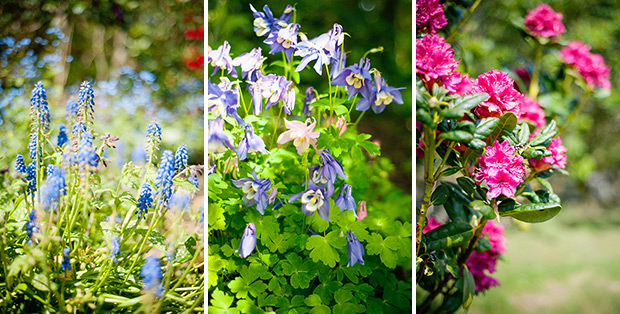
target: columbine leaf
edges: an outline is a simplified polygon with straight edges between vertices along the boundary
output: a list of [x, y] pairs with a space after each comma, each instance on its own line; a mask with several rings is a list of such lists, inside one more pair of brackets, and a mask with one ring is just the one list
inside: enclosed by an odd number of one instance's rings
[[326, 265], [333, 268], [340, 259], [339, 255], [335, 249], [332, 245], [330, 240], [334, 238], [334, 233], [337, 238], [337, 231], [332, 231], [325, 237], [320, 236], [316, 235], [312, 235], [308, 240], [306, 245], [306, 249], [311, 250], [310, 256], [314, 262], [322, 261]]

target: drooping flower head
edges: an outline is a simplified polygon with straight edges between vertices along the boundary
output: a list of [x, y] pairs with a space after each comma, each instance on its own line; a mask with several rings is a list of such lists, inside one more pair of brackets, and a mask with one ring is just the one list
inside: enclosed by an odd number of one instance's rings
[[70, 262], [70, 254], [71, 250], [68, 248], [64, 248], [63, 251], [63, 260], [61, 266], [61, 268], [65, 271], [65, 275], [67, 270], [71, 271], [72, 270]]
[[523, 95], [514, 88], [514, 81], [509, 77], [507, 73], [497, 70], [492, 71], [481, 74], [473, 84], [469, 91], [469, 94], [480, 93], [486, 93], [490, 96], [473, 109], [474, 113], [480, 118], [495, 117], [499, 117], [508, 111], [513, 112], [518, 118], [520, 114], [520, 103]]
[[257, 80], [260, 72], [260, 68], [264, 60], [261, 54], [261, 47], [255, 48], [250, 51], [250, 52], [242, 54], [232, 60], [232, 66], [241, 66], [242, 72], [242, 78], [247, 78], [247, 80], [253, 82]]
[[548, 4], [540, 4], [534, 9], [528, 12], [528, 13], [524, 19], [524, 24], [529, 33], [536, 37], [551, 38], [560, 36], [562, 33], [567, 32], [562, 22], [563, 15], [554, 11]]
[[150, 256], [145, 259], [146, 263], [142, 266], [140, 275], [143, 277], [144, 286], [144, 290], [148, 291], [152, 291], [157, 298], [160, 298], [163, 292], [163, 288], [161, 283], [162, 275], [161, 271], [160, 260], [154, 256]]
[[443, 7], [444, 9], [444, 4], [440, 4], [438, 0], [417, 0], [416, 3], [416, 29], [418, 33], [433, 33], [447, 25], [447, 21], [444, 14]]
[[253, 128], [249, 123], [245, 127], [245, 136], [240, 142], [237, 151], [240, 160], [246, 160], [248, 152], [252, 152], [256, 151], [265, 154], [270, 153], [266, 149], [263, 139], [254, 133]]
[[551, 151], [552, 155], [540, 158], [540, 160], [536, 159], [528, 159], [531, 166], [538, 171], [543, 171], [548, 169], [552, 166], [555, 165], [565, 170], [567, 162], [567, 158], [566, 154], [567, 150], [562, 144], [562, 140], [558, 135], [551, 140], [547, 150]]
[[374, 76], [375, 80], [370, 97], [360, 99], [356, 106], [356, 110], [361, 111], [365, 111], [371, 108], [377, 114], [381, 113], [387, 106], [393, 102], [400, 104], [403, 104], [402, 96], [399, 90], [405, 88], [397, 88], [389, 86], [386, 84], [379, 71], [375, 71]]
[[267, 191], [271, 188], [272, 184], [269, 178], [257, 178], [256, 172], [254, 168], [252, 174], [253, 178], [249, 177], [242, 178], [238, 180], [233, 180], [233, 184], [238, 188], [241, 188], [244, 194], [243, 199], [244, 205], [248, 208], [256, 204], [256, 208], [263, 216], [265, 208], [268, 206], [268, 196]]
[[138, 214], [138, 219], [141, 219], [143, 216], [146, 220], [146, 214], [148, 213], [148, 209], [152, 206], [153, 200], [151, 196], [151, 186], [148, 182], [143, 184], [140, 191], [140, 195], [136, 205], [137, 211], [136, 209], [135, 214]]
[[[242, 126], [246, 124], [244, 120], [237, 114], [238, 100], [238, 94], [236, 90], [231, 90], [229, 86], [227, 89], [217, 84], [212, 83], [209, 79], [208, 84], [207, 106], [209, 111], [215, 118], [231, 116], [234, 117], [238, 124]], [[222, 85], [226, 85], [227, 81], [222, 79]]]
[[361, 93], [363, 97], [368, 98], [370, 97], [371, 89], [371, 77], [369, 72], [370, 66], [369, 60], [360, 59], [359, 64], [355, 64], [344, 69], [331, 83], [332, 85], [339, 86], [346, 86], [348, 94], [350, 99], [358, 93]]
[[348, 256], [349, 260], [348, 261], [347, 267], [351, 267], [357, 263], [364, 265], [364, 255], [365, 253], [363, 245], [361, 243], [351, 230], [347, 230]]
[[208, 152], [217, 154], [223, 152], [228, 148], [234, 149], [230, 143], [228, 137], [223, 131], [223, 120], [221, 119], [208, 120]]
[[599, 87], [607, 89], [611, 88], [611, 83], [609, 82], [610, 72], [610, 68], [606, 65], [602, 56], [598, 54], [594, 54], [589, 51], [591, 47], [583, 43], [576, 41], [572, 41], [560, 51], [560, 56], [564, 61], [568, 65], [575, 68], [580, 75], [582, 76], [589, 87], [594, 88]]
[[428, 91], [432, 90], [432, 86], [435, 84], [442, 86], [450, 92], [456, 92], [455, 87], [459, 81], [460, 76], [454, 71], [458, 67], [459, 61], [454, 59], [454, 52], [450, 44], [446, 43], [444, 38], [438, 35], [432, 34], [428, 34], [421, 38], [416, 38], [416, 73], [424, 83]]
[[36, 213], [35, 209], [32, 209], [28, 216], [30, 218], [29, 219], [25, 226], [27, 235], [29, 239], [28, 240], [28, 244], [32, 246], [33, 240], [33, 233], [37, 233], [40, 232], [36, 222], [37, 216], [36, 218]]
[[245, 258], [252, 254], [255, 248], [257, 239], [256, 238], [255, 225], [251, 222], [247, 224], [243, 234], [241, 240], [239, 247], [235, 252], [238, 252], [240, 257]]
[[288, 5], [279, 19], [275, 19], [272, 13], [267, 4], [263, 8], [264, 13], [257, 11], [250, 3], [250, 7], [253, 13], [254, 19], [253, 23], [254, 27], [254, 31], [258, 37], [264, 36], [277, 31], [287, 26], [289, 22], [292, 15], [294, 9], [292, 6]]
[[330, 222], [329, 216], [329, 212], [330, 208], [328, 199], [324, 195], [322, 190], [317, 186], [309, 184], [308, 189], [299, 193], [290, 196], [288, 202], [290, 203], [296, 200], [301, 198], [302, 204], [301, 209], [303, 213], [307, 216], [313, 215], [317, 211], [319, 216], [326, 221]]
[[79, 115], [82, 116], [86, 115], [86, 112], [93, 120], [94, 116], [94, 104], [95, 106], [94, 97], [94, 92], [89, 82], [83, 80], [79, 91], [77, 104], [78, 104]]
[[315, 145], [316, 141], [320, 134], [317, 130], [316, 132], [313, 131], [316, 124], [316, 120], [311, 123], [312, 120], [308, 119], [304, 122], [298, 121], [289, 121], [284, 117], [285, 126], [288, 130], [282, 133], [278, 138], [277, 143], [282, 144], [286, 143], [292, 140], [293, 141], [299, 155], [302, 155], [305, 150], [309, 148], [310, 144]]
[[283, 92], [283, 97], [282, 99], [284, 112], [289, 115], [293, 113], [292, 112], [295, 106], [296, 92], [296, 90], [293, 85], [291, 81]]
[[501, 144], [496, 140], [492, 146], [486, 147], [484, 154], [480, 157], [479, 164], [479, 168], [475, 175], [479, 185], [483, 180], [490, 188], [487, 194], [488, 198], [492, 199], [496, 198], [501, 194], [507, 197], [513, 197], [515, 192], [514, 188], [524, 181], [523, 176], [525, 172], [525, 167], [523, 164], [523, 157], [515, 154], [515, 149], [510, 144], [508, 140], [504, 140]]
[[326, 149], [321, 152], [320, 157], [322, 164], [320, 170], [320, 176], [325, 178], [332, 183], [336, 181], [337, 177], [339, 177], [343, 180], [346, 180], [346, 175], [341, 164], [330, 154], [329, 149]]
[[474, 251], [472, 253], [466, 262], [467, 265], [474, 278], [477, 293], [488, 289], [494, 286], [499, 286], [499, 282], [494, 278], [490, 277], [488, 274], [495, 272], [498, 257], [506, 251], [505, 238], [503, 234], [504, 226], [500, 224], [496, 224], [492, 219], [485, 224], [482, 233], [483, 236], [488, 239], [491, 245], [491, 249], [482, 252]]
[[368, 216], [367, 210], [367, 206], [366, 201], [360, 201], [358, 204], [357, 216], [357, 220], [360, 221], [361, 221]]
[[25, 165], [23, 157], [21, 154], [17, 154], [16, 158], [15, 171], [18, 173], [27, 173], [27, 169]]
[[68, 138], [66, 133], [66, 129], [65, 125], [61, 123], [59, 126], [59, 133], [57, 139], [57, 146], [62, 148], [63, 145], [68, 142]]
[[525, 121], [529, 121], [533, 123], [537, 128], [540, 128], [546, 124], [545, 113], [541, 106], [536, 101], [526, 96], [522, 98], [520, 106], [520, 111], [519, 122]]
[[35, 123], [35, 125], [40, 125], [43, 132], [47, 132], [49, 126], [50, 120], [50, 116], [47, 99], [46, 93], [46, 89], [44, 88], [43, 83], [40, 81], [36, 83], [31, 93], [30, 104], [31, 102], [31, 118]]
[[157, 171], [155, 181], [155, 187], [159, 189], [159, 193], [161, 193], [161, 197], [159, 201], [161, 203], [167, 204], [172, 194], [172, 190], [173, 178], [175, 174], [174, 161], [173, 153], [169, 150], [165, 150], [162, 154], [161, 161], [160, 165]]
[[188, 158], [189, 158], [187, 150], [185, 144], [180, 144], [177, 149], [175, 153], [174, 166], [175, 164], [175, 173], [179, 173], [180, 172], [188, 167]]
[[274, 54], [279, 52], [283, 50], [289, 62], [291, 60], [291, 56], [295, 49], [297, 42], [297, 35], [299, 30], [300, 24], [292, 23], [287, 26], [275, 32], [270, 33], [268, 37], [264, 42], [269, 45], [271, 49], [269, 53]]
[[306, 89], [305, 96], [303, 104], [302, 113], [305, 115], [310, 115], [310, 110], [309, 105], [315, 102], [316, 101], [314, 88], [311, 86]]
[[55, 209], [60, 201], [60, 197], [66, 193], [65, 188], [65, 174], [62, 168], [54, 165], [49, 165], [47, 170], [48, 175], [46, 182], [42, 185], [40, 190], [39, 199], [41, 206], [46, 210]]
[[215, 50], [211, 50], [208, 54], [208, 61], [214, 69], [211, 76], [215, 75], [220, 69], [226, 69], [228, 72], [228, 74], [234, 77], [238, 77], [236, 71], [232, 63], [232, 59], [230, 55], [231, 46], [226, 40], [222, 45]]
[[356, 207], [356, 203], [354, 199], [351, 194], [351, 189], [352, 189], [351, 185], [347, 184], [343, 184], [341, 188], [340, 195], [335, 198], [334, 203], [335, 206], [339, 206], [341, 212], [347, 210], [353, 211], [354, 216], [357, 220], [358, 217], [356, 211], [355, 213]]
[[117, 255], [120, 254], [120, 240], [119, 236], [115, 235], [112, 238], [110, 246], [110, 253], [108, 257], [113, 258], [113, 260], [116, 264], [117, 260]]
[[279, 76], [272, 74], [264, 75], [260, 74], [255, 82], [249, 84], [249, 88], [252, 95], [253, 109], [253, 113], [256, 115], [263, 111], [262, 104], [262, 100], [266, 98], [265, 106], [265, 110], [281, 101], [282, 100], [292, 82], [287, 80], [284, 76]]

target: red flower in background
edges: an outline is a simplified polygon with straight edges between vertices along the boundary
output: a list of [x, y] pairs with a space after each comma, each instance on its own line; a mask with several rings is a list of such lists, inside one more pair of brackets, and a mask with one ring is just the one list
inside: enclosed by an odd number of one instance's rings
[[204, 25], [200, 25], [198, 26], [193, 28], [189, 28], [184, 31], [184, 35], [187, 41], [188, 40], [204, 40]]

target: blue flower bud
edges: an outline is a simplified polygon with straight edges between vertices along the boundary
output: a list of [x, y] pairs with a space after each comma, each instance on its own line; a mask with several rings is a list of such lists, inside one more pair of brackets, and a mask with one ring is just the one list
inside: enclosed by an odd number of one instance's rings
[[255, 227], [254, 223], [250, 222], [252, 223], [247, 224], [241, 240], [239, 248], [234, 252], [239, 252], [240, 257], [245, 258], [249, 256], [253, 252], [255, 248], [257, 239], [256, 238]]
[[364, 265], [364, 248], [361, 243], [353, 233], [351, 230], [347, 231], [348, 253], [349, 260], [347, 265], [348, 267], [352, 266], [357, 263]]

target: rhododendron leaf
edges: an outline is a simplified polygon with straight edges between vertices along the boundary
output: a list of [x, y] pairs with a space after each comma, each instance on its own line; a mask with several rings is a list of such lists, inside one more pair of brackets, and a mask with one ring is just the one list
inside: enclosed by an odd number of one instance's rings
[[496, 218], [496, 214], [492, 207], [491, 207], [481, 200], [477, 200], [473, 202], [472, 201], [471, 205], [473, 209], [479, 212], [486, 218], [490, 220], [494, 219]]
[[519, 143], [524, 144], [529, 140], [530, 133], [529, 126], [525, 123], [523, 123], [519, 125], [517, 134], [518, 134]]
[[529, 147], [523, 151], [521, 155], [525, 158], [530, 159], [539, 159], [546, 156], [551, 156], [552, 152], [543, 148], [535, 148]]
[[470, 306], [473, 300], [475, 292], [476, 294], [474, 277], [466, 266], [463, 269], [463, 284], [462, 288], [463, 294], [463, 308], [466, 309]]
[[479, 252], [484, 251], [491, 249], [491, 245], [490, 241], [486, 238], [484, 237], [480, 237], [477, 243], [476, 242], [475, 250]]
[[514, 207], [506, 206], [502, 207], [500, 203], [499, 211], [500, 216], [510, 216], [521, 221], [531, 223], [537, 223], [546, 221], [556, 216], [562, 208], [560, 204], [555, 202], [548, 203], [534, 203], [519, 205], [521, 204], [514, 204]]
[[468, 111], [475, 107], [483, 101], [487, 99], [490, 96], [486, 93], [478, 93], [474, 94], [466, 95], [455, 100], [450, 104], [450, 108], [456, 108], [460, 109], [464, 111]]
[[484, 148], [486, 145], [487, 144], [483, 141], [479, 139], [473, 139], [472, 141], [468, 143], [468, 146], [471, 148], [475, 150]]
[[449, 191], [447, 187], [444, 185], [439, 185], [433, 192], [431, 196], [431, 201], [433, 205], [442, 205], [446, 202]]
[[458, 123], [456, 128], [459, 129], [460, 129], [473, 134], [474, 132], [476, 127], [474, 123], [470, 121], [465, 120]]
[[448, 248], [449, 247], [461, 245], [468, 242], [473, 236], [473, 228], [468, 223], [460, 222], [456, 222], [449, 222], [430, 231], [425, 234], [427, 251], [431, 251]]
[[461, 169], [461, 167], [451, 167], [444, 170], [440, 173], [440, 176], [449, 176], [454, 174], [460, 171]]
[[554, 120], [550, 120], [552, 121], [547, 125], [536, 135], [529, 141], [529, 145], [532, 146], [536, 146], [541, 145], [546, 142], [551, 140], [556, 133], [557, 133], [558, 129]]
[[495, 117], [490, 117], [488, 118], [484, 118], [479, 120], [477, 124], [476, 128], [474, 132], [474, 137], [477, 139], [481, 140], [483, 139], [494, 131], [498, 125], [500, 121], [500, 119]]
[[456, 130], [447, 132], [440, 134], [439, 139], [447, 139], [453, 141], [467, 143], [473, 140], [473, 134], [470, 133], [465, 131], [459, 130]]
[[457, 180], [458, 185], [470, 196], [472, 196], [475, 190], [476, 184], [471, 178], [467, 177], [461, 177], [457, 178]]
[[434, 129], [436, 126], [431, 116], [428, 112], [427, 110], [421, 108], [416, 111], [416, 121], [422, 122], [424, 124]]
[[553, 193], [553, 189], [552, 186], [549, 181], [543, 178], [537, 177], [536, 179], [539, 183], [540, 184], [547, 189], [552, 193]]
[[493, 144], [492, 143], [499, 139], [501, 134], [502, 134], [503, 130], [512, 131], [516, 127], [517, 123], [517, 118], [515, 114], [511, 112], [506, 112], [500, 117], [498, 125], [495, 129], [489, 136], [489, 143]]

